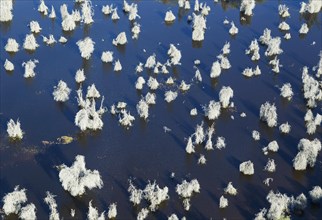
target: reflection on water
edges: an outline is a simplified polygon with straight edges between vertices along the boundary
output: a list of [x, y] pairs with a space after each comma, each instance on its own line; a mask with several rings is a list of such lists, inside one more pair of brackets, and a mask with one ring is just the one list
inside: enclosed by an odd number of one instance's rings
[[[57, 18], [53, 20], [43, 16], [34, 9], [36, 5], [21, 1], [14, 1], [14, 21], [0, 24], [2, 49], [9, 37], [15, 38], [20, 45], [20, 52], [11, 55], [1, 49], [1, 63], [8, 59], [15, 64], [15, 70], [9, 74], [1, 66], [0, 135], [0, 182], [0, 198], [18, 185], [27, 189], [28, 201], [36, 204], [38, 219], [47, 219], [49, 211], [43, 200], [47, 190], [56, 195], [60, 216], [69, 219], [70, 208], [76, 209], [76, 217], [85, 219], [88, 205], [91, 199], [100, 212], [106, 210], [110, 203], [117, 202], [119, 219], [133, 219], [142, 207], [133, 207], [128, 198], [128, 179], [132, 178], [136, 185], [142, 187], [150, 180], [156, 180], [160, 186], [168, 186], [170, 199], [161, 205], [160, 210], [150, 215], [152, 219], [163, 219], [175, 212], [179, 217], [185, 216], [189, 219], [252, 219], [260, 209], [268, 206], [265, 195], [272, 190], [296, 196], [303, 192], [306, 196], [313, 186], [322, 182], [321, 152], [318, 157], [316, 166], [304, 172], [295, 172], [292, 167], [292, 161], [296, 154], [298, 141], [302, 138], [320, 138], [321, 130], [320, 126], [315, 135], [307, 136], [303, 119], [307, 108], [302, 96], [301, 71], [304, 65], [310, 68], [316, 65], [321, 47], [321, 13], [313, 15], [300, 15], [298, 2], [284, 2], [290, 7], [291, 17], [286, 20], [291, 27], [292, 40], [283, 40], [284, 33], [278, 30], [278, 24], [283, 20], [278, 15], [278, 5], [282, 1], [257, 1], [252, 18], [239, 12], [240, 1], [205, 1], [211, 7], [204, 42], [193, 42], [191, 24], [187, 21], [193, 10], [178, 9], [177, 0], [159, 1], [137, 1], [139, 10], [141, 30], [138, 40], [131, 40], [133, 24], [122, 11], [122, 1], [112, 1], [118, 8], [121, 19], [116, 22], [101, 13], [102, 1], [93, 1], [95, 13], [93, 25], [78, 24], [73, 32], [62, 32], [61, 19], [58, 10], [63, 1], [47, 1], [56, 8]], [[119, 125], [119, 118], [107, 112], [102, 117], [104, 124], [103, 130], [81, 132], [74, 124], [74, 117], [79, 109], [76, 100], [76, 91], [80, 86], [74, 80], [76, 70], [84, 68], [86, 79], [82, 86], [83, 91], [93, 83], [105, 98], [105, 106], [109, 107], [119, 101], [128, 102], [128, 110], [136, 117], [133, 128], [127, 129]], [[227, 147], [221, 150], [207, 151], [201, 146], [196, 146], [197, 154], [187, 155], [185, 149], [186, 140], [194, 131], [196, 125], [204, 121], [206, 128], [213, 123], [204, 117], [202, 107], [212, 100], [218, 100], [218, 94], [222, 86], [231, 86], [234, 90], [234, 108], [223, 110], [220, 118], [215, 121], [215, 139], [221, 135], [225, 138]], [[156, 104], [149, 108], [149, 117], [147, 121], [141, 120], [136, 112], [136, 103], [151, 90], [146, 87], [141, 91], [136, 90], [134, 84], [139, 74], [134, 73], [138, 62], [144, 63], [149, 56], [155, 53], [158, 61], [165, 63], [168, 58], [166, 52], [172, 42], [182, 53], [182, 65], [169, 68], [169, 74], [154, 74], [152, 69], [139, 73], [147, 80], [149, 76], [155, 77], [162, 84], [156, 92]], [[88, 191], [83, 197], [73, 198], [61, 187], [56, 166], [62, 164], [70, 165], [78, 154], [86, 156], [86, 166], [90, 169], [97, 169], [102, 176], [104, 188]], [[273, 36], [281, 36], [284, 53], [279, 56], [282, 65], [280, 74], [273, 74], [264, 53], [267, 48], [260, 46], [261, 60], [253, 63], [245, 53], [251, 41], [261, 35], [266, 27], [270, 28]], [[292, 125], [291, 134], [281, 135], [277, 128], [269, 128], [259, 120], [259, 107], [266, 101], [274, 102], [277, 107], [279, 125], [288, 121]], [[175, 192], [175, 186], [183, 180], [197, 178], [201, 186], [201, 192], [192, 198], [190, 212], [184, 212], [181, 200]], [[223, 71], [218, 79], [210, 79], [211, 66], [227, 40], [231, 45], [231, 53], [227, 56], [233, 68]], [[36, 19], [44, 30], [36, 37], [40, 47], [32, 53], [22, 49], [24, 37], [29, 31], [28, 23]], [[9, 141], [6, 132], [6, 123], [10, 118], [19, 119], [25, 132], [24, 140], [18, 142]], [[65, 103], [56, 103], [52, 97], [53, 88], [59, 80], [64, 80], [72, 90], [69, 100]], [[76, 42], [89, 35], [95, 42], [95, 50], [90, 60], [81, 59]], [[229, 198], [229, 207], [225, 210], [219, 210], [219, 199], [223, 193], [223, 188], [231, 181], [238, 190], [238, 196]], [[179, 91], [177, 99], [171, 103], [164, 102], [164, 92], [168, 90], [176, 91], [182, 79], [191, 84], [191, 89], [183, 93]], [[120, 59], [123, 69], [117, 73], [113, 71], [113, 64], [102, 63], [100, 59], [102, 51], [113, 51], [115, 60]], [[37, 58], [39, 62], [35, 70], [37, 74], [34, 79], [24, 79], [22, 62]], [[255, 166], [255, 175], [247, 178], [239, 173], [239, 163], [251, 159]], [[290, 102], [281, 98], [279, 88], [286, 82], [291, 82], [295, 95]], [[42, 36], [53, 34], [57, 41], [61, 35], [69, 39], [65, 45], [58, 43], [49, 48], [42, 41]], [[303, 215], [295, 218], [312, 219], [322, 215], [322, 210], [309, 204]], [[240, 73], [247, 67], [254, 67], [260, 65], [262, 76], [246, 79]], [[275, 139], [279, 144], [280, 152], [264, 155], [261, 149]], [[122, 31], [126, 32], [129, 43], [124, 46], [115, 47], [111, 42]], [[262, 171], [269, 157], [277, 163], [277, 171], [273, 174]], [[204, 82], [191, 81], [195, 73], [194, 62], [197, 58], [201, 61], [199, 67]], [[232, 38], [228, 33], [230, 25], [223, 25], [223, 20], [234, 21], [240, 32]], [[171, 9], [177, 18], [170, 26], [164, 23], [164, 14]], [[73, 137], [74, 141], [68, 145], [57, 144], [57, 138], [65, 135]], [[298, 30], [305, 21], [311, 30], [304, 36], [299, 36]], [[261, 132], [261, 141], [255, 142], [251, 136], [253, 129]], [[66, 1], [69, 11], [81, 8], [80, 4]], [[201, 153], [208, 159], [205, 166], [196, 165]], [[164, 83], [170, 75], [175, 79], [176, 85], [170, 86]], [[263, 180], [269, 177], [274, 179], [269, 188], [264, 185]], [[189, 111], [195, 107], [199, 115], [191, 117]], [[317, 114], [321, 107], [320, 103], [313, 113]], [[164, 133], [164, 126], [172, 130]], [[243, 111], [248, 117], [239, 117]], [[317, 45], [310, 45], [314, 40]]]

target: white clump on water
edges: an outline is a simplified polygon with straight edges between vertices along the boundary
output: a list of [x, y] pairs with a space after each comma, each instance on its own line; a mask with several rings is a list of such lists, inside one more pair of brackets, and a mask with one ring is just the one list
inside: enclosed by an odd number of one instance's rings
[[58, 220], [60, 219], [59, 214], [57, 210], [57, 204], [55, 198], [56, 196], [52, 194], [48, 191], [46, 193], [46, 197], [44, 199], [45, 203], [49, 206], [50, 213], [49, 218], [51, 220]]
[[39, 46], [36, 41], [36, 39], [33, 34], [27, 34], [24, 41], [23, 46], [24, 49], [32, 51], [36, 50], [37, 46], [38, 48]]
[[63, 44], [67, 42], [67, 39], [65, 37], [61, 36], [58, 41]]
[[231, 28], [229, 30], [229, 34], [234, 35], [238, 34], [239, 30], [238, 29], [235, 25], [234, 22], [231, 22]]
[[103, 187], [103, 183], [100, 175], [98, 171], [96, 170], [92, 170], [86, 169], [85, 164], [85, 157], [81, 155], [77, 155], [74, 162], [71, 167], [69, 167], [64, 164], [60, 165], [59, 168], [60, 168], [59, 175], [59, 179], [64, 189], [70, 193], [74, 197], [82, 195], [85, 193], [86, 189], [90, 189], [97, 188], [101, 189]]
[[147, 83], [148, 87], [152, 90], [154, 90], [158, 89], [159, 85], [159, 84], [156, 78], [155, 78], [151, 76], [150, 76]]
[[202, 165], [206, 164], [206, 159], [204, 155], [202, 154], [201, 154], [198, 160], [198, 164], [202, 164]]
[[205, 149], [207, 150], [211, 150], [215, 149], [213, 147], [212, 137], [215, 132], [214, 125], [213, 123], [208, 129], [207, 132], [207, 140], [205, 145]]
[[312, 202], [317, 203], [322, 199], [322, 188], [319, 186], [314, 186], [312, 190], [308, 192], [310, 193], [309, 194], [311, 198]]
[[117, 204], [115, 203], [111, 203], [113, 204], [110, 204], [108, 208], [108, 212], [107, 215], [109, 219], [113, 219], [116, 218], [117, 214]]
[[60, 6], [60, 11], [62, 19], [62, 23], [61, 24], [63, 31], [73, 31], [76, 27], [76, 17], [75, 15], [77, 14], [69, 14], [66, 3]]
[[272, 39], [271, 34], [271, 30], [267, 28], [265, 28], [262, 35], [260, 36], [259, 41], [261, 43], [265, 45], [268, 45], [270, 40]]
[[230, 69], [231, 67], [231, 66], [230, 62], [228, 58], [222, 55], [217, 56], [218, 59], [220, 59], [220, 65], [222, 69]]
[[45, 15], [49, 14], [48, 13], [48, 7], [46, 5], [44, 0], [40, 0], [40, 3], [38, 7], [38, 11], [44, 14]]
[[156, 63], [156, 55], [154, 54], [148, 57], [144, 66], [146, 68], [151, 69], [155, 67]]
[[256, 141], [260, 140], [260, 133], [258, 131], [254, 130], [252, 132], [252, 138]]
[[[273, 178], [267, 178], [263, 180], [263, 183], [267, 186], [269, 186], [271, 184], [269, 183], [273, 181]], [[256, 217], [256, 219], [257, 219], [257, 218]]]
[[76, 72], [75, 76], [75, 80], [77, 83], [81, 83], [85, 81], [86, 78], [84, 73], [84, 69], [78, 69]]
[[256, 3], [255, 5], [255, 0], [242, 0], [241, 2], [240, 11], [244, 13], [244, 14], [248, 16], [252, 16], [253, 14], [253, 8], [254, 10]]
[[203, 106], [203, 109], [205, 113], [205, 115], [209, 120], [213, 120], [217, 119], [220, 115], [221, 111], [221, 106], [220, 102], [216, 102], [213, 100], [211, 100], [208, 105], [209, 106]]
[[92, 200], [91, 202], [90, 200], [88, 209], [87, 218], [89, 220], [105, 220], [105, 215], [104, 217], [105, 212], [102, 212], [99, 216], [99, 213], [97, 209], [97, 208], [92, 206]]
[[322, 49], [319, 54], [319, 56], [320, 58], [318, 63], [317, 66], [313, 67], [313, 70], [317, 72], [316, 75], [316, 77], [319, 77], [317, 78], [321, 77], [322, 73]]
[[199, 183], [197, 179], [194, 179], [189, 182], [188, 182], [185, 180], [183, 180], [181, 184], [177, 184], [176, 189], [177, 194], [181, 197], [183, 198], [184, 209], [188, 211], [190, 208], [190, 198], [193, 194], [194, 193], [199, 193], [200, 191], [200, 187]]
[[149, 204], [149, 209], [153, 212], [155, 212], [158, 208], [160, 204], [164, 201], [169, 199], [168, 190], [169, 192], [168, 187], [164, 186], [166, 187], [161, 188], [155, 181], [151, 183], [150, 180], [143, 191], [143, 197], [150, 205]]
[[304, 66], [302, 74], [302, 78], [304, 97], [307, 102], [307, 106], [310, 108], [316, 107], [317, 103], [317, 101], [321, 101], [322, 99], [322, 87], [319, 82], [319, 81], [315, 79], [311, 76], [308, 73], [308, 68]]
[[288, 40], [291, 39], [291, 34], [290, 33], [286, 33], [284, 36], [284, 39]]
[[4, 49], [8, 52], [12, 52], [12, 53], [20, 51], [19, 50], [19, 45], [16, 40], [12, 38], [8, 38], [7, 43], [4, 48], [6, 48]]
[[291, 129], [291, 124], [290, 126], [288, 122], [281, 124], [279, 127], [280, 132], [286, 134], [288, 134], [289, 133]]
[[132, 3], [129, 8], [128, 13], [128, 18], [130, 21], [134, 21], [136, 18], [140, 18], [139, 14], [138, 13], [138, 9], [137, 4], [133, 3]]
[[195, 146], [193, 144], [192, 138], [190, 137], [189, 136], [188, 141], [186, 145], [186, 148], [185, 149], [188, 154], [194, 153], [195, 152], [194, 148], [195, 150]]
[[13, 18], [13, 12], [12, 14], [13, 6], [13, 1], [11, 0], [1, 0], [0, 3], [0, 22], [7, 22], [12, 20]]
[[5, 70], [8, 71], [13, 71], [14, 69], [14, 64], [13, 63], [6, 59], [4, 65]]
[[53, 96], [54, 96], [54, 100], [58, 102], [65, 102], [69, 99], [69, 95], [71, 91], [71, 90], [64, 81], [60, 80], [58, 83], [58, 85], [54, 87]]
[[224, 208], [228, 207], [228, 199], [223, 196], [221, 196], [219, 202], [219, 208]]
[[142, 208], [138, 214], [137, 216], [137, 220], [142, 220], [146, 219], [150, 211], [148, 211], [150, 210], [146, 208]]
[[181, 53], [181, 51], [176, 48], [175, 45], [171, 44], [170, 43], [170, 47], [167, 53], [170, 57], [170, 64], [175, 65], [181, 65], [180, 61], [182, 56]]
[[114, 64], [114, 71], [117, 72], [122, 70], [122, 66], [120, 60], [116, 60]]
[[227, 108], [228, 107], [230, 103], [230, 99], [232, 98], [234, 94], [232, 88], [228, 86], [227, 87], [223, 86], [220, 91], [219, 94], [219, 99], [221, 104], [223, 108]]
[[141, 76], [139, 77], [138, 78], [136, 82], [135, 87], [137, 90], [142, 90], [143, 89], [143, 85], [146, 83], [145, 79]]
[[71, 16], [72, 16], [74, 21], [77, 22], [78, 22], [82, 21], [82, 17], [80, 11], [76, 9], [77, 10], [73, 10]]
[[279, 146], [277, 142], [278, 141], [273, 140], [275, 141], [272, 141], [265, 147], [263, 149], [264, 154], [266, 154], [269, 152], [267, 151], [276, 152], [279, 150]]
[[30, 60], [26, 62], [21, 63], [23, 64], [21, 65], [25, 68], [24, 75], [25, 78], [30, 78], [35, 77], [36, 73], [34, 71], [35, 68], [37, 63], [39, 63], [39, 61], [37, 60]]
[[195, 132], [193, 135], [195, 138], [195, 142], [193, 143], [198, 144], [202, 144], [204, 141], [206, 136], [205, 135], [203, 126], [204, 126], [203, 122], [199, 125], [198, 123], [196, 127]]
[[318, 154], [321, 149], [321, 142], [317, 138], [311, 141], [307, 139], [303, 138], [299, 141], [298, 148], [299, 152], [293, 160], [293, 166], [295, 170], [306, 170], [307, 166], [314, 167]]
[[200, 70], [197, 68], [196, 69], [194, 78], [200, 82], [202, 82], [202, 78]]
[[184, 8], [185, 10], [189, 10], [191, 7], [189, 0], [186, 0], [185, 3]]
[[156, 95], [153, 93], [148, 92], [145, 97], [146, 102], [150, 105], [152, 104], [156, 104]]
[[281, 38], [280, 37], [276, 37], [274, 38], [270, 38], [267, 43], [267, 50], [265, 51], [265, 55], [268, 56], [273, 56], [281, 54], [283, 51], [280, 47], [281, 42]]
[[81, 54], [81, 57], [88, 60], [91, 56], [94, 50], [94, 45], [95, 43], [90, 37], [86, 37], [85, 39], [77, 41], [77, 45]]
[[54, 8], [52, 5], [51, 10], [51, 11], [49, 15], [49, 18], [53, 19], [56, 18], [56, 13]]
[[280, 61], [277, 57], [276, 55], [275, 58], [270, 61], [269, 62], [270, 65], [272, 65], [272, 71], [276, 73], [279, 73], [280, 71], [280, 69], [279, 68], [283, 66], [279, 64], [279, 60]]
[[276, 193], [275, 193], [272, 191], [270, 191], [266, 198], [269, 203], [270, 203], [270, 207], [268, 211], [265, 211], [264, 216], [266, 213], [267, 219], [279, 219], [286, 218], [289, 211], [289, 207], [290, 199], [286, 194], [282, 194], [278, 192]]
[[299, 12], [301, 13], [305, 13], [314, 14], [319, 12], [322, 8], [322, 2], [318, 0], [308, 0], [308, 3], [302, 2], [301, 3], [301, 8]]
[[113, 11], [113, 4], [109, 5], [103, 5], [102, 8], [102, 13], [106, 15], [110, 15]]
[[100, 97], [100, 93], [99, 92], [96, 88], [95, 84], [91, 84], [93, 85], [88, 86], [86, 96], [86, 98], [98, 98]]
[[166, 188], [166, 186], [162, 188], [157, 184], [156, 185], [156, 181], [152, 182], [148, 181], [148, 183], [144, 189], [143, 190], [139, 189], [136, 188], [133, 184], [131, 180], [129, 182], [129, 186], [128, 191], [130, 194], [130, 201], [135, 205], [136, 205], [140, 204], [142, 199], [145, 199], [149, 204], [149, 209], [147, 209], [147, 211], [146, 216], [148, 214], [149, 210], [153, 212], [154, 212], [158, 209], [160, 204], [164, 201], [169, 199], [168, 191], [169, 191], [167, 186]]
[[233, 186], [232, 182], [229, 182], [226, 188], [224, 188], [224, 192], [227, 194], [235, 196], [236, 194], [237, 196], [237, 189]]
[[222, 50], [221, 49], [223, 55], [228, 55], [230, 52], [230, 43], [228, 42], [226, 42], [223, 47]]
[[34, 33], [39, 33], [42, 29], [37, 21], [32, 21], [29, 23], [30, 31]]
[[304, 118], [305, 124], [307, 130], [307, 134], [311, 135], [315, 133], [316, 131], [317, 126], [320, 126], [322, 121], [322, 114], [321, 116], [318, 112], [314, 118], [313, 112], [309, 109], [306, 113]]
[[293, 94], [292, 88], [290, 83], [285, 83], [280, 89], [281, 93], [279, 94], [284, 98], [288, 98], [286, 99], [291, 100], [293, 96], [294, 92]]
[[[206, 27], [206, 19], [202, 14], [198, 15], [197, 16], [194, 12], [193, 15], [193, 19], [192, 24], [193, 22], [192, 28], [193, 26], [192, 39], [194, 41], [203, 41], [204, 39], [204, 35]], [[188, 2], [187, 0], [186, 2]]]
[[239, 171], [245, 175], [253, 175], [254, 173], [254, 167], [253, 163], [249, 160], [250, 161], [246, 161], [240, 164], [239, 167]]
[[283, 5], [280, 4], [278, 7], [278, 11], [280, 16], [283, 18], [289, 17], [290, 16], [289, 9], [285, 4]]
[[113, 61], [113, 52], [111, 51], [103, 51], [101, 57], [102, 62], [108, 63], [112, 63]]
[[129, 182], [129, 186], [128, 191], [130, 194], [130, 203], [131, 201], [134, 205], [138, 205], [140, 204], [143, 197], [143, 191], [141, 189], [137, 189], [133, 184], [131, 180]]
[[179, 219], [176, 214], [171, 214], [168, 218], [168, 220], [179, 220]]
[[272, 104], [268, 102], [265, 102], [265, 103], [261, 105], [260, 110], [260, 119], [265, 122], [266, 122], [269, 127], [275, 127], [277, 124], [277, 118], [276, 107], [274, 103]]
[[283, 31], [287, 31], [290, 30], [290, 26], [284, 21], [280, 23], [278, 27], [279, 29]]
[[87, 97], [84, 101], [83, 97], [81, 87], [77, 92], [78, 97], [77, 98], [78, 104], [82, 109], [79, 110], [76, 115], [74, 121], [76, 126], [77, 126], [82, 130], [80, 131], [84, 131], [88, 129], [95, 130], [102, 129], [104, 124], [101, 118], [103, 114], [107, 111], [105, 107], [103, 107], [104, 96], [102, 99], [100, 107], [97, 111], [96, 108], [96, 103], [94, 98], [88, 99]]
[[113, 8], [113, 12], [111, 18], [111, 19], [115, 21], [116, 20], [120, 19], [119, 14], [118, 16], [117, 8], [115, 8], [114, 10]]
[[89, 0], [85, 0], [83, 4], [82, 2], [81, 8], [82, 14], [82, 22], [84, 22], [86, 24], [90, 24], [94, 22], [93, 18], [92, 18], [94, 14], [94, 12], [91, 1]]
[[143, 63], [140, 62], [136, 67], [135, 70], [136, 73], [140, 73], [144, 70], [143, 67]]
[[166, 81], [167, 86], [168, 85], [170, 85], [174, 84], [174, 79], [171, 77], [169, 77]]
[[5, 215], [16, 214], [17, 214], [20, 212], [22, 204], [26, 203], [27, 202], [26, 189], [19, 189], [19, 185], [14, 188], [14, 191], [7, 194], [3, 197], [2, 202], [3, 200], [3, 205], [2, 209]]
[[244, 52], [247, 54], [252, 54], [251, 60], [254, 61], [256, 61], [260, 59], [259, 48], [260, 50], [257, 39], [254, 39], [249, 46], [249, 48]]
[[126, 34], [125, 32], [120, 32], [122, 33], [119, 33], [117, 37], [114, 39], [113, 38], [112, 44], [116, 46], [121, 45], [125, 45], [127, 43], [127, 39]]
[[309, 31], [308, 25], [305, 23], [304, 22], [301, 26], [300, 30], [299, 28], [299, 33], [302, 34], [307, 34]]
[[275, 172], [276, 170], [276, 165], [274, 159], [271, 159], [269, 158], [266, 165], [265, 164], [264, 170], [270, 172]]
[[135, 119], [130, 113], [123, 109], [122, 111], [121, 109], [121, 114], [119, 119], [119, 123], [123, 126], [128, 127], [126, 128], [133, 126], [133, 124], [132, 124]]
[[118, 102], [117, 104], [117, 108], [120, 109], [125, 109], [127, 105], [127, 103], [123, 102]]
[[136, 22], [135, 22], [131, 30], [131, 31], [133, 35], [132, 34], [132, 39], [138, 39], [139, 35], [139, 34], [141, 31], [141, 25]]
[[57, 42], [53, 35], [51, 33], [48, 38], [45, 36], [43, 36], [43, 42], [47, 44], [48, 45], [52, 45]]
[[169, 103], [173, 101], [177, 98], [178, 94], [177, 92], [174, 92], [170, 90], [168, 91], [166, 91], [165, 94], [165, 101]]
[[148, 118], [149, 114], [149, 107], [145, 100], [143, 99], [142, 98], [136, 106], [137, 111], [140, 117], [146, 120]]
[[216, 61], [212, 64], [210, 76], [212, 78], [216, 78], [220, 76], [221, 72], [221, 66], [219, 62], [220, 61]]
[[215, 145], [217, 149], [221, 150], [222, 149], [226, 147], [225, 138], [223, 137], [218, 137], [216, 141], [216, 145]]
[[190, 110], [190, 114], [191, 116], [195, 116], [198, 115], [198, 112], [196, 108], [194, 108]]
[[184, 93], [184, 91], [188, 91], [190, 89], [191, 85], [192, 84], [186, 84], [184, 80], [182, 80], [179, 86], [179, 89], [183, 91]]
[[36, 206], [32, 203], [31, 203], [27, 205], [22, 208], [21, 209], [19, 215], [19, 219], [24, 220], [35, 220], [37, 219], [36, 214]]
[[170, 10], [166, 12], [165, 19], [164, 18], [165, 22], [170, 22], [168, 23], [175, 21], [176, 18], [171, 10]]
[[244, 112], [242, 112], [240, 115], [240, 117], [244, 118], [248, 115]]
[[18, 119], [15, 123], [13, 119], [10, 119], [8, 123], [7, 124], [7, 132], [9, 137], [13, 139], [16, 139], [21, 140], [23, 137], [24, 132], [22, 131], [20, 122]]

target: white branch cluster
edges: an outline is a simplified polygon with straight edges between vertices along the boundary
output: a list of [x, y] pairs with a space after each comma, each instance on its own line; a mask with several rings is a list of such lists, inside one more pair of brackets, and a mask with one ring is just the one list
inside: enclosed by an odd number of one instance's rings
[[103, 187], [103, 183], [100, 175], [98, 171], [96, 170], [91, 171], [93, 170], [86, 169], [85, 164], [85, 157], [81, 155], [77, 155], [73, 164], [69, 167], [64, 164], [60, 165], [59, 177], [60, 181], [62, 184], [63, 188], [69, 192], [73, 197], [79, 196], [84, 194], [86, 189], [101, 188]]

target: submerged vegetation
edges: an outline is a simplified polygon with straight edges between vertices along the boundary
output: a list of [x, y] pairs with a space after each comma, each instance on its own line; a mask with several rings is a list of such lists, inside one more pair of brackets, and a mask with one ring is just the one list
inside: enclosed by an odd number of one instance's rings
[[[319, 23], [312, 20], [321, 18], [322, 2], [318, 0], [306, 0], [302, 3], [252, 0], [178, 0], [149, 2], [128, 0], [108, 2], [86, 0], [60, 1], [39, 0], [29, 15], [30, 5], [22, 9], [23, 3], [11, 0], [0, 0], [1, 48], [1, 85], [0, 116], [1, 120], [0, 147], [1, 158], [0, 171], [5, 171], [1, 179], [2, 204], [0, 211], [1, 218], [16, 218], [28, 220], [43, 219], [45, 211], [50, 220], [87, 218], [93, 220], [137, 218], [141, 220], [151, 218], [186, 219], [223, 218], [254, 218], [258, 220], [270, 219], [313, 218], [321, 214], [322, 192], [320, 178], [321, 171], [322, 75], [322, 54]], [[277, 16], [270, 18], [258, 18], [266, 10], [270, 13], [275, 11]], [[43, 150], [35, 143], [37, 139], [54, 141], [43, 141]], [[39, 186], [32, 185], [40, 173], [45, 173], [44, 177], [39, 176]], [[31, 158], [22, 153], [37, 149]], [[24, 161], [22, 173], [15, 168]], [[256, 25], [261, 21], [264, 26], [256, 27], [252, 23]], [[155, 8], [159, 3], [165, 5]]]

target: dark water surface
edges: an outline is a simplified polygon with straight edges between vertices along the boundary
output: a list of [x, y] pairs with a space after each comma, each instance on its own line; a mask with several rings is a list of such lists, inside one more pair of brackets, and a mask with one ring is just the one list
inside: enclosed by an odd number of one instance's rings
[[[1, 71], [0, 78], [1, 103], [0, 108], [1, 167], [0, 197], [13, 190], [16, 185], [26, 188], [29, 201], [36, 205], [38, 219], [48, 219], [49, 211], [43, 199], [47, 190], [56, 195], [60, 216], [69, 219], [71, 208], [76, 209], [76, 218], [85, 218], [89, 201], [93, 199], [93, 204], [101, 211], [106, 210], [110, 203], [117, 202], [118, 219], [135, 219], [139, 209], [133, 208], [128, 198], [128, 179], [133, 177], [137, 186], [144, 187], [148, 180], [156, 180], [161, 187], [168, 186], [170, 199], [162, 204], [158, 211], [149, 215], [149, 219], [163, 219], [175, 212], [179, 217], [185, 216], [189, 219], [251, 219], [262, 207], [270, 207], [265, 196], [272, 190], [296, 196], [303, 192], [307, 196], [314, 185], [322, 185], [322, 153], [318, 155], [316, 166], [303, 172], [296, 172], [292, 167], [292, 161], [298, 151], [297, 144], [301, 138], [321, 138], [322, 131], [319, 126], [315, 135], [307, 136], [304, 121], [306, 107], [301, 88], [302, 66], [312, 67], [317, 65], [322, 44], [321, 13], [304, 17], [299, 14], [299, 1], [280, 1], [276, 0], [258, 1], [253, 16], [246, 21], [240, 21], [240, 14], [237, 1], [216, 4], [211, 1], [204, 1], [212, 8], [207, 20], [207, 28], [204, 41], [198, 44], [191, 41], [191, 26], [187, 21], [187, 16], [192, 14], [193, 2], [191, 11], [179, 9], [176, 1], [137, 1], [140, 16], [141, 32], [138, 40], [131, 40], [131, 23], [122, 11], [122, 1], [93, 1], [95, 13], [93, 24], [88, 26], [81, 24], [71, 33], [62, 33], [59, 6], [66, 2], [70, 11], [80, 6], [70, 1], [46, 1], [46, 5], [55, 7], [57, 18], [53, 20], [43, 16], [37, 11], [38, 1], [16, 0], [14, 4], [14, 19], [8, 24], [0, 24]], [[74, 124], [74, 118], [78, 110], [76, 95], [78, 86], [74, 80], [75, 72], [83, 67], [86, 75], [83, 90], [93, 83], [105, 98], [105, 107], [122, 100], [127, 102], [129, 111], [136, 117], [134, 125], [128, 130], [119, 125], [117, 117], [107, 113], [103, 114], [104, 128], [99, 132], [81, 132]], [[232, 86], [234, 93], [235, 110], [223, 110], [222, 114], [215, 122], [215, 141], [217, 136], [225, 137], [227, 145], [225, 149], [206, 152], [202, 147], [197, 147], [196, 154], [189, 155], [185, 153], [186, 138], [192, 134], [196, 125], [204, 121], [210, 124], [203, 116], [202, 106], [214, 99], [218, 100], [218, 94], [222, 86]], [[156, 92], [156, 105], [150, 107], [150, 115], [148, 121], [141, 120], [136, 112], [136, 103], [149, 91], [147, 86], [139, 93], [134, 86], [137, 76], [135, 68], [139, 62], [144, 63], [149, 56], [155, 53], [159, 62], [168, 60], [167, 51], [171, 42], [182, 52], [182, 65], [169, 69], [170, 75], [159, 74], [155, 77], [163, 84]], [[82, 197], [73, 198], [60, 184], [56, 166], [63, 163], [70, 166], [78, 154], [85, 155], [87, 168], [99, 170], [104, 183], [104, 188], [87, 191]], [[281, 36], [283, 53], [279, 56], [282, 67], [279, 74], [274, 74], [268, 64], [269, 60], [264, 54], [266, 47], [260, 46], [261, 59], [257, 63], [263, 72], [261, 76], [247, 79], [241, 75], [244, 68], [257, 66], [245, 52], [252, 40], [259, 37], [266, 27], [272, 30], [272, 36]], [[173, 76], [178, 84], [182, 79], [189, 83], [194, 75], [193, 62], [196, 58], [201, 60], [200, 69], [203, 79], [202, 83], [193, 82], [190, 91], [180, 94], [175, 101], [169, 104], [164, 101], [164, 92], [170, 88], [164, 84], [168, 76]], [[259, 120], [259, 108], [266, 100], [276, 104], [279, 124], [288, 121], [292, 127], [290, 135], [281, 135], [277, 128], [269, 128]], [[181, 200], [175, 192], [175, 185], [183, 180], [197, 178], [201, 187], [200, 193], [192, 197], [190, 212], [184, 211]], [[231, 45], [230, 61], [232, 68], [223, 72], [216, 81], [209, 77], [212, 64], [227, 40]], [[37, 20], [43, 29], [36, 39], [40, 46], [34, 53], [28, 53], [22, 49], [23, 40], [29, 31], [28, 23], [32, 20]], [[22, 142], [9, 142], [6, 131], [6, 123], [11, 118], [19, 118], [25, 135]], [[277, 6], [282, 3], [288, 5], [291, 16], [285, 21], [290, 25], [292, 38], [287, 41], [283, 39], [284, 33], [277, 28], [282, 20], [279, 16]], [[75, 42], [89, 35], [95, 42], [95, 50], [90, 60], [82, 60]], [[63, 104], [55, 103], [52, 94], [53, 88], [60, 80], [64, 80], [72, 90], [69, 100]], [[231, 181], [238, 190], [237, 197], [226, 196], [230, 205], [225, 209], [219, 209], [219, 199], [223, 193], [223, 188]], [[113, 65], [101, 63], [101, 52], [112, 49], [115, 59], [120, 59], [123, 68], [121, 72], [113, 72]], [[22, 63], [31, 59], [38, 59], [39, 63], [35, 69], [37, 76], [32, 79], [24, 79]], [[296, 219], [318, 219], [322, 214], [322, 208], [309, 204], [302, 216], [291, 215]], [[113, 2], [118, 6], [119, 20], [115, 22], [101, 12], [101, 6]], [[239, 163], [252, 159], [256, 173], [249, 178], [239, 174]], [[281, 99], [279, 88], [286, 82], [291, 83], [295, 95], [290, 102]], [[41, 35], [47, 36], [52, 33], [57, 41], [62, 34], [68, 39], [66, 46], [58, 43], [51, 47], [44, 44]], [[43, 145], [42, 141], [54, 141], [63, 134], [77, 139], [69, 145]], [[4, 47], [9, 37], [15, 38], [20, 45], [20, 51], [13, 55], [5, 52]], [[129, 43], [121, 48], [113, 46], [111, 42], [122, 31], [126, 32]], [[263, 155], [262, 148], [274, 139], [279, 143], [280, 151]], [[228, 32], [230, 25], [223, 25], [224, 18], [234, 22], [239, 29], [237, 36], [231, 37]], [[278, 167], [274, 174], [263, 171], [268, 158], [274, 159]], [[165, 12], [171, 8], [177, 18], [171, 26], [164, 23]], [[13, 73], [6, 72], [2, 66], [6, 58], [16, 65]], [[299, 36], [298, 31], [305, 21], [311, 29], [306, 36]], [[261, 140], [257, 143], [251, 138], [252, 129], [261, 132]], [[204, 154], [208, 162], [203, 166], [196, 164], [200, 153]], [[199, 115], [191, 118], [190, 110], [196, 106]], [[268, 188], [263, 182], [268, 176], [274, 179]], [[146, 79], [153, 74], [145, 70], [140, 74]], [[321, 114], [321, 102], [313, 112]], [[163, 126], [171, 128], [172, 132], [164, 133]], [[243, 112], [247, 114], [246, 119], [239, 116]], [[175, 179], [170, 178], [171, 171], [175, 173]]]

